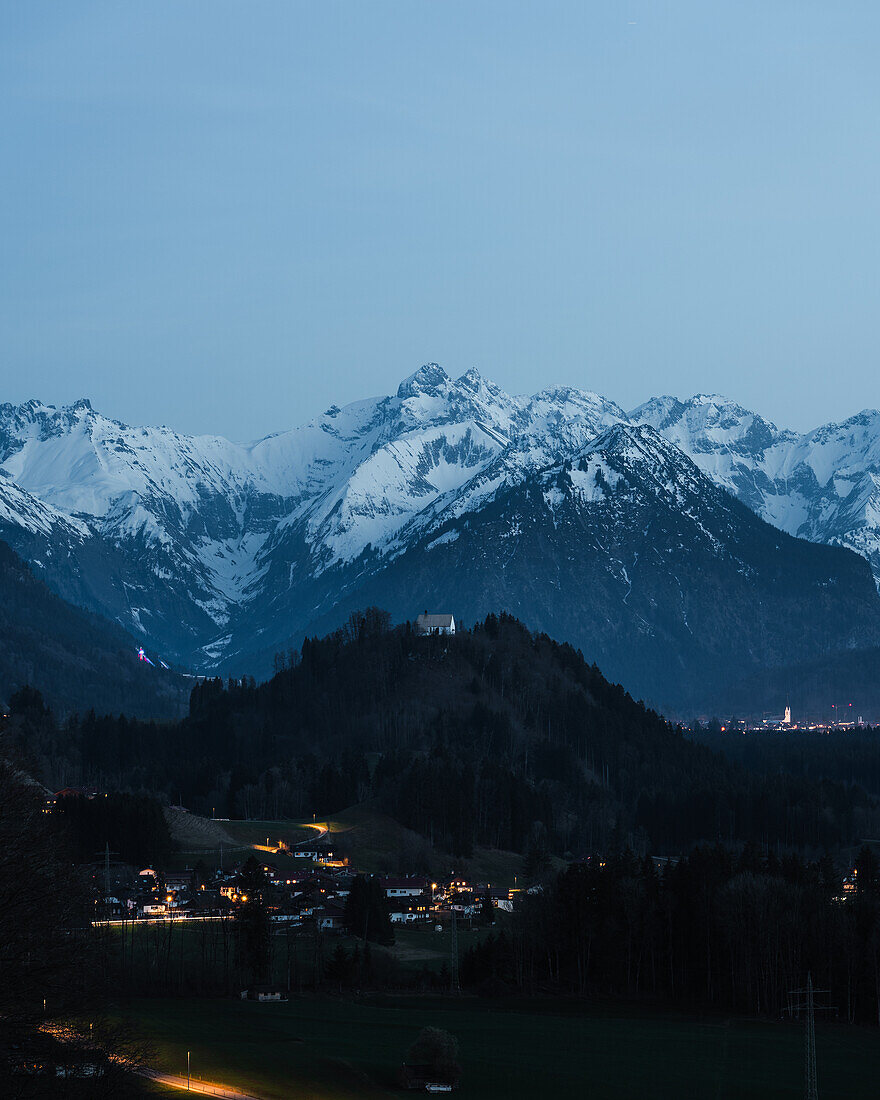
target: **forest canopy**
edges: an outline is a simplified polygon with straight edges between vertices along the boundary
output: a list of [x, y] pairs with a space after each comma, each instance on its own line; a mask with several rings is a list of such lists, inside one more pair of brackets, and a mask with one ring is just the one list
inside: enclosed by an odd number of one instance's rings
[[538, 835], [552, 852], [575, 854], [628, 844], [639, 851], [679, 852], [701, 841], [735, 844], [750, 840], [819, 851], [854, 845], [880, 828], [877, 800], [856, 782], [776, 770], [756, 772], [698, 743], [608, 680], [573, 647], [532, 632], [508, 614], [494, 615], [452, 637], [419, 637], [408, 624], [392, 629], [384, 612], [370, 608], [324, 639], [307, 638], [298, 652], [277, 656], [275, 676], [259, 686], [253, 679], [202, 679], [192, 690], [187, 718], [169, 725], [89, 712], [60, 723], [43, 704], [14, 707], [6, 731], [34, 774], [54, 788], [71, 783], [153, 795], [210, 815], [272, 819], [332, 814], [366, 800], [453, 855], [468, 856], [476, 845], [525, 852]]

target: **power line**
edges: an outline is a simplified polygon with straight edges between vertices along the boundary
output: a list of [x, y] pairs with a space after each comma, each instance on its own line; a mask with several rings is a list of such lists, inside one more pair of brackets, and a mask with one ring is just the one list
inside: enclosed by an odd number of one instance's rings
[[816, 1058], [815, 1019], [815, 1011], [832, 1011], [833, 1005], [816, 1005], [815, 999], [816, 995], [827, 994], [829, 990], [814, 990], [810, 971], [808, 972], [806, 988], [788, 991], [788, 1005], [787, 1010], [790, 1016], [799, 1016], [801, 1011], [805, 1012], [804, 1084], [804, 1100], [818, 1100], [818, 1092]]

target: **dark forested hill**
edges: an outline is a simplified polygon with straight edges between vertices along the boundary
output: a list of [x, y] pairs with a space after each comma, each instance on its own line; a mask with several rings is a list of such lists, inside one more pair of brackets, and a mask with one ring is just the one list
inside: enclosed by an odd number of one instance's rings
[[[309, 425], [243, 446], [213, 436], [185, 437], [166, 429], [130, 427], [103, 417], [85, 399], [60, 410], [40, 402], [0, 406], [0, 534], [62, 598], [109, 617], [178, 662], [204, 673], [269, 675], [274, 653], [335, 629], [358, 607], [382, 605], [401, 623], [427, 604], [447, 608], [471, 622], [503, 609], [583, 652], [660, 711], [686, 716], [719, 710], [744, 679], [753, 685], [768, 671], [880, 645], [880, 538], [875, 520], [880, 504], [880, 413], [866, 413], [803, 437], [781, 431], [743, 408], [705, 394], [685, 403], [660, 397], [630, 415], [600, 395], [555, 386], [530, 398], [511, 397], [473, 370], [454, 380], [438, 364], [427, 364], [402, 382], [395, 395], [333, 407]], [[775, 711], [781, 704], [773, 687], [748, 706]]]
[[179, 716], [186, 680], [168, 671], [139, 662], [136, 655], [137, 644], [127, 632], [97, 615], [72, 606], [53, 593], [6, 544], [0, 540], [0, 700], [7, 702], [14, 692], [27, 683], [38, 687], [47, 701], [60, 713], [93, 708], [99, 712], [124, 712], [137, 716], [170, 719]]
[[467, 856], [474, 845], [572, 854], [630, 843], [642, 849], [678, 851], [699, 840], [763, 840], [810, 847], [845, 845], [880, 824], [874, 803], [858, 787], [820, 784], [805, 777], [759, 777], [684, 737], [679, 730], [608, 681], [572, 647], [531, 632], [509, 615], [494, 616], [452, 638], [418, 637], [407, 625], [389, 630], [387, 614], [374, 609], [353, 615], [348, 625], [324, 639], [307, 639], [300, 652], [277, 660], [278, 672], [269, 682], [205, 680], [193, 689], [189, 717], [165, 728], [121, 719], [86, 717], [54, 734], [47, 723], [19, 735], [48, 769], [63, 767], [68, 781], [179, 796], [190, 809], [211, 814], [271, 819], [330, 814], [366, 800], [446, 851]]
[[[452, 609], [471, 622], [504, 608], [536, 628], [578, 646], [609, 675], [665, 713], [690, 714], [713, 710], [739, 680], [772, 669], [880, 644], [880, 602], [868, 563], [852, 551], [798, 540], [772, 527], [701, 473], [694, 463], [652, 429], [617, 424], [566, 461], [508, 482], [504, 457], [474, 480], [466, 509], [460, 496], [440, 511], [424, 531], [410, 530], [394, 553], [368, 554], [345, 566], [329, 566], [313, 578], [284, 568], [270, 617], [255, 602], [240, 637], [240, 667], [251, 667], [248, 646], [282, 636], [272, 632], [279, 621], [314, 634], [329, 631], [353, 608], [370, 604], [384, 606], [398, 622], [427, 605]], [[771, 690], [750, 703], [760, 711], [781, 705]]]

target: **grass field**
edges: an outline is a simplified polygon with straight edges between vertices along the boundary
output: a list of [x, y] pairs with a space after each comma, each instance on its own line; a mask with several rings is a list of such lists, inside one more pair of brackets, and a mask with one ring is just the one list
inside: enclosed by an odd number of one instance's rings
[[[151, 992], [193, 989], [222, 991], [228, 982], [235, 983], [235, 932], [233, 923], [176, 921], [151, 923], [137, 921], [101, 929], [123, 989]], [[431, 927], [395, 927], [395, 945], [388, 947], [371, 944], [373, 963], [398, 985], [426, 969], [438, 973], [451, 962], [451, 928], [438, 933]], [[286, 984], [290, 975], [294, 990], [312, 987], [317, 946], [313, 932], [306, 930], [294, 931], [290, 934], [280, 925], [270, 938], [272, 980]], [[460, 955], [502, 926], [487, 929], [462, 923], [457, 933]], [[361, 942], [350, 936], [333, 933], [321, 937], [321, 951], [327, 960], [339, 944], [350, 951]]]
[[[189, 1048], [197, 1075], [237, 1086], [269, 1100], [343, 1100], [401, 1095], [394, 1084], [397, 1067], [422, 1026], [443, 1027], [459, 1037], [464, 1075], [458, 1095], [465, 1098], [610, 1098], [636, 1100], [645, 1097], [727, 1100], [795, 1100], [803, 1095], [803, 1034], [801, 1025], [692, 1017], [670, 1013], [591, 1008], [580, 1003], [375, 996], [361, 999], [302, 997], [278, 1006], [228, 1000], [140, 1000], [123, 1012], [139, 1031], [156, 1041], [158, 1067], [179, 1073]], [[880, 1044], [876, 1031], [826, 1023], [816, 1028], [820, 1096], [875, 1099], [880, 1070]]]
[[183, 858], [200, 856], [207, 865], [217, 865], [221, 846], [232, 860], [237, 854], [256, 844], [264, 845], [267, 839], [274, 846], [280, 838], [290, 845], [303, 844], [318, 837], [318, 830], [304, 823], [287, 820], [277, 821], [253, 821], [212, 819], [185, 812], [175, 807], [168, 807], [165, 811], [170, 830]]
[[[341, 843], [355, 870], [370, 873], [394, 874], [411, 872], [413, 853], [427, 854], [435, 874], [442, 874], [454, 870], [477, 880], [503, 886], [513, 886], [522, 865], [522, 857], [516, 853], [493, 849], [477, 848], [468, 861], [432, 849], [422, 837], [368, 805], [359, 805], [317, 822], [289, 820], [272, 821], [252, 820], [215, 820], [184, 812], [176, 808], [167, 808], [166, 814], [173, 837], [178, 846], [181, 864], [201, 859], [208, 867], [220, 866], [222, 846], [227, 868], [244, 859], [252, 845], [275, 845], [280, 838], [290, 845], [305, 845], [318, 838], [317, 824], [328, 830], [331, 839]], [[295, 865], [282, 855], [268, 856], [283, 871]], [[565, 865], [561, 861], [555, 861], [558, 869]]]

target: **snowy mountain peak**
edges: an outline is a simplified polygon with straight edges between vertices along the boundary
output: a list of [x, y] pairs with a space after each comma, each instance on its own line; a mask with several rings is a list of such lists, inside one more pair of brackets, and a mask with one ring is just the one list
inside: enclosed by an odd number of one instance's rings
[[819, 542], [844, 543], [867, 557], [880, 577], [880, 413], [868, 410], [804, 436], [780, 428], [719, 394], [655, 397], [627, 414], [618, 404], [593, 391], [552, 384], [533, 396], [510, 395], [473, 368], [454, 379], [437, 363], [427, 363], [401, 382], [396, 394], [333, 406], [307, 424], [243, 445], [214, 436], [190, 437], [164, 427], [130, 427], [97, 413], [85, 397], [60, 409], [37, 401], [0, 406], [0, 534], [27, 558], [44, 562], [49, 584], [162, 644], [184, 661], [199, 650], [216, 659], [245, 616], [266, 612], [303, 600], [295, 615], [313, 613], [319, 587], [331, 603], [338, 577], [367, 576], [398, 558], [419, 539], [451, 539], [471, 518], [527, 486], [542, 482], [551, 500], [576, 488], [579, 501], [663, 500], [663, 506], [693, 515], [711, 483], [727, 490], [779, 529]]
[[724, 395], [714, 393], [697, 393], [690, 398], [690, 403], [694, 405], [699, 405], [712, 406], [718, 409], [724, 409], [730, 407], [740, 409], [741, 407]]
[[628, 417], [633, 421], [649, 423], [659, 431], [678, 422], [687, 409], [685, 403], [671, 395], [661, 395], [653, 398], [631, 410]]
[[612, 452], [623, 452], [630, 451], [642, 458], [658, 454], [669, 455], [674, 454], [684, 460], [682, 453], [667, 441], [655, 428], [647, 424], [635, 424], [622, 421], [611, 425], [601, 432], [585, 450], [589, 451], [600, 450]]
[[669, 396], [652, 399], [630, 413], [632, 421], [650, 424], [677, 446], [693, 457], [706, 456], [706, 462], [698, 461], [702, 468], [725, 487], [734, 488], [734, 467], [743, 462], [751, 463], [756, 459], [763, 461], [774, 448], [789, 446], [798, 439], [796, 433], [779, 429], [771, 422], [732, 401], [717, 394], [698, 394], [684, 401]]
[[510, 400], [501, 388], [491, 381], [483, 377], [476, 368], [472, 367], [455, 381], [455, 385], [458, 391], [472, 395], [476, 399], [489, 402], [494, 401], [510, 402]]
[[474, 389], [478, 389], [483, 381], [482, 376], [476, 367], [471, 367], [463, 374], [458, 379], [459, 384], [466, 385]]
[[405, 399], [422, 395], [433, 396], [438, 396], [447, 389], [451, 381], [450, 377], [442, 367], [435, 363], [429, 363], [424, 365], [400, 383], [397, 393], [398, 398]]
[[810, 434], [810, 438], [816, 441], [824, 442], [830, 439], [849, 439], [851, 445], [856, 445], [873, 440], [880, 430], [880, 411], [872, 409], [864, 409], [843, 421], [830, 423], [817, 428]]
[[582, 451], [581, 459], [599, 455], [623, 476], [629, 473], [636, 475], [640, 480], [663, 486], [664, 490], [678, 492], [685, 487], [692, 491], [700, 480], [708, 486], [712, 486], [691, 459], [649, 425], [636, 425], [621, 422], [610, 426]]
[[654, 398], [632, 410], [630, 417], [633, 421], [650, 423], [659, 430], [665, 430], [682, 421], [686, 421], [690, 430], [723, 430], [736, 432], [744, 424], [748, 425], [757, 420], [766, 425], [774, 433], [779, 431], [775, 425], [728, 398], [717, 394], [697, 394], [683, 401], [668, 395]]

